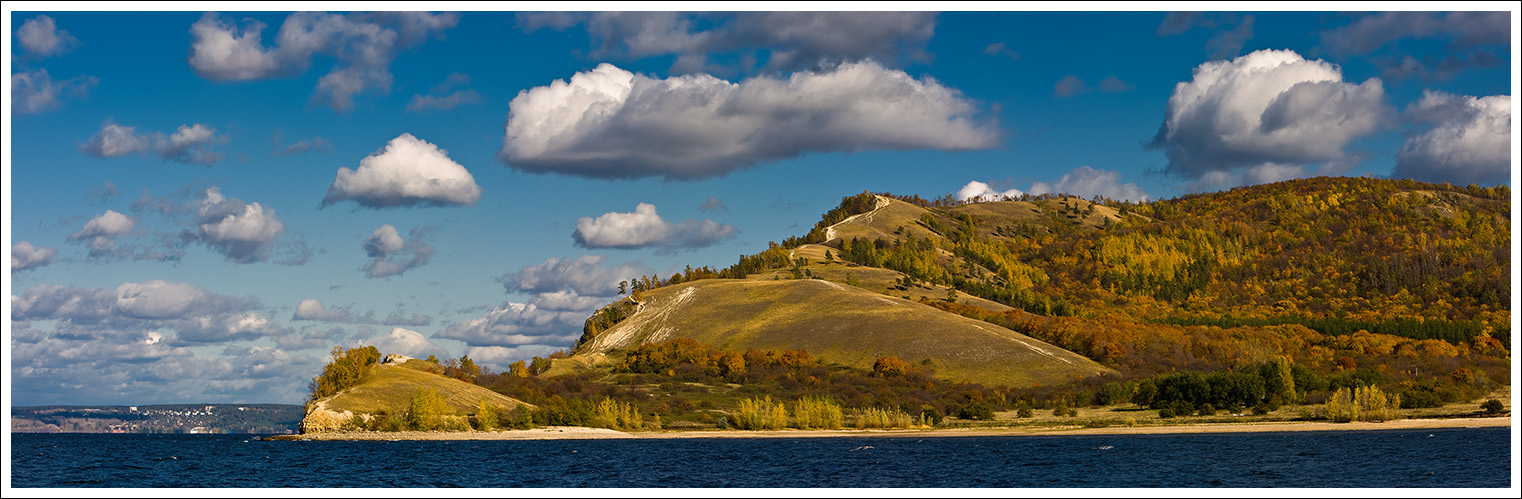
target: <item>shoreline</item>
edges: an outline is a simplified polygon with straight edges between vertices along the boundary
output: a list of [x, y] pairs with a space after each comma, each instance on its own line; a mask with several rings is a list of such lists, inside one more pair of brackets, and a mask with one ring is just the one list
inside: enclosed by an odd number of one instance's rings
[[671, 431], [664, 430], [629, 432], [598, 428], [574, 427], [544, 427], [527, 430], [510, 430], [487, 432], [351, 432], [302, 435], [274, 435], [260, 440], [289, 441], [390, 441], [413, 440], [448, 441], [457, 440], [515, 440], [755, 438], [925, 437], [1020, 436], [1121, 435], [1276, 432], [1399, 430], [1454, 428], [1511, 427], [1510, 416], [1481, 418], [1403, 419], [1379, 423], [1363, 422], [1337, 423], [1320, 421], [1310, 422], [1209, 423], [1169, 425], [1089, 427], [1076, 426], [1047, 426], [881, 430], [777, 430], [755, 431], [733, 430]]

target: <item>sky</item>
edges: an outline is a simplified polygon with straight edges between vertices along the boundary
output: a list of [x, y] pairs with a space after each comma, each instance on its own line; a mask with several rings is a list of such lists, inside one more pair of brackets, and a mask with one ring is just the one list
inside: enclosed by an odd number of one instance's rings
[[6, 331], [8, 404], [301, 403], [332, 346], [376, 345], [386, 354], [471, 358], [492, 370], [571, 346], [591, 312], [618, 298], [616, 282], [638, 275], [669, 275], [688, 266], [722, 268], [789, 236], [802, 235], [843, 197], [866, 191], [962, 199], [1056, 192], [1141, 202], [1301, 177], [1339, 175], [1512, 186], [1515, 3], [1475, 3], [1465, 12], [1185, 12], [1143, 11], [987, 12], [1006, 4], [971, 4], [957, 12], [554, 12], [479, 11], [499, 4], [460, 4], [463, 12], [181, 11], [90, 12], [90, 5], [6, 3], [5, 246], [10, 257]]

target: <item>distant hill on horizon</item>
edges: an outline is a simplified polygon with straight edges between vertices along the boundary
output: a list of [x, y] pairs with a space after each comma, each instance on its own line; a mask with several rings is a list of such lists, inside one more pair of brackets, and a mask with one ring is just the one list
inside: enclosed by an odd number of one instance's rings
[[11, 432], [17, 433], [295, 433], [304, 412], [303, 406], [287, 404], [248, 404], [204, 403], [197, 404], [105, 405], [52, 405], [11, 407]]

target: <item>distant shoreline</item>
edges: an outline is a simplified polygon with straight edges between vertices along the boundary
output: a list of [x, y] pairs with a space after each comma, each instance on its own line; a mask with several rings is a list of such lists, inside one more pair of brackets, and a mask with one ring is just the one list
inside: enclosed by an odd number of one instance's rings
[[512, 430], [489, 432], [353, 432], [300, 435], [275, 435], [262, 439], [281, 441], [389, 441], [412, 440], [527, 440], [594, 439], [681, 439], [704, 438], [827, 438], [850, 437], [922, 437], [1121, 435], [1268, 432], [1350, 431], [1499, 427], [1511, 427], [1511, 417], [1490, 417], [1486, 418], [1406, 419], [1378, 423], [1360, 422], [1345, 423], [1313, 422], [1215, 423], [1094, 427], [1065, 426], [883, 430], [782, 430], [754, 431], [732, 430], [623, 432], [609, 429], [577, 427], [545, 427], [528, 430]]

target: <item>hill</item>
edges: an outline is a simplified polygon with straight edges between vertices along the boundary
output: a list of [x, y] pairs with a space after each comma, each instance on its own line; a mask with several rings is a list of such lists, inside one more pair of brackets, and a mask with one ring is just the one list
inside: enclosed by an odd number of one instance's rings
[[[1032, 418], [1034, 408], [1073, 422], [1079, 410], [1155, 411], [1156, 418], [1214, 417], [1220, 409], [1278, 419], [1329, 419], [1330, 401], [1357, 398], [1415, 414], [1505, 391], [1511, 382], [1510, 188], [1459, 186], [1364, 178], [1316, 178], [1140, 203], [1053, 194], [980, 202], [867, 193], [845, 197], [805, 234], [774, 243], [724, 269], [689, 267], [669, 277], [645, 276], [618, 284], [630, 294], [593, 313], [573, 350], [514, 364], [504, 373], [481, 372], [465, 357], [443, 363], [443, 374], [535, 405], [531, 411], [492, 410], [503, 426], [562, 425], [627, 429], [813, 427], [817, 424], [874, 428], [973, 424], [979, 420]], [[451, 380], [406, 368], [439, 369], [439, 364], [411, 361], [399, 366], [372, 366], [381, 354], [371, 348], [339, 350], [313, 386], [314, 412], [337, 420], [339, 409], [371, 415], [357, 418], [368, 429], [384, 429], [420, 386]], [[471, 411], [482, 421], [482, 393], [434, 386], [455, 400], [442, 409], [457, 428]]]
[[[1232, 369], [1285, 354], [1322, 373], [1333, 373], [1342, 365], [1368, 365], [1384, 369], [1406, 368], [1397, 378], [1414, 379], [1423, 368], [1454, 371], [1461, 357], [1502, 383], [1510, 338], [1510, 189], [1365, 178], [1312, 178], [1141, 203], [1051, 194], [983, 202], [865, 193], [846, 197], [804, 236], [789, 238], [722, 270], [692, 269], [667, 279], [651, 276], [635, 282], [656, 304], [672, 298], [667, 286], [706, 292], [710, 285], [688, 285], [717, 277], [758, 282], [819, 280], [880, 294], [881, 300], [858, 300], [845, 310], [807, 292], [763, 293], [757, 284], [743, 292], [689, 294], [677, 314], [648, 312], [617, 341], [606, 338], [590, 349], [584, 344], [634, 310], [626, 299], [592, 317], [571, 364], [596, 364], [596, 358], [633, 342], [667, 338], [665, 331], [722, 345], [748, 346], [758, 328], [778, 331], [834, 322], [822, 316], [883, 315], [889, 323], [902, 320], [885, 311], [902, 299], [1005, 327], [1139, 377], [1181, 369]], [[776, 348], [834, 348], [830, 358], [855, 366], [877, 346], [843, 357], [845, 349], [798, 331]], [[893, 343], [930, 341], [908, 333], [883, 336]], [[968, 372], [948, 364], [942, 374]]]
[[441, 416], [447, 417], [476, 413], [481, 404], [493, 405], [503, 410], [513, 410], [525, 403], [474, 384], [442, 375], [443, 368], [430, 362], [414, 359], [406, 359], [400, 362], [367, 365], [358, 383], [340, 390], [333, 395], [309, 401], [306, 417], [302, 421], [302, 432], [309, 433], [337, 430], [356, 423], [348, 420], [355, 418], [372, 423], [375, 418], [400, 418], [405, 416], [411, 408], [415, 397], [430, 390], [439, 395], [444, 405]]
[[804, 350], [824, 361], [869, 370], [876, 359], [892, 356], [931, 370], [938, 378], [1013, 386], [1051, 385], [1115, 372], [1089, 359], [995, 325], [938, 310], [927, 305], [821, 279], [783, 280], [717, 280], [696, 281], [644, 292], [634, 312], [614, 326], [590, 337], [576, 349], [576, 355], [590, 356], [627, 350], [641, 344], [686, 337], [727, 350]]

